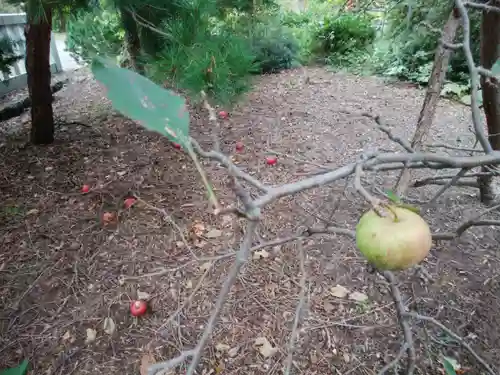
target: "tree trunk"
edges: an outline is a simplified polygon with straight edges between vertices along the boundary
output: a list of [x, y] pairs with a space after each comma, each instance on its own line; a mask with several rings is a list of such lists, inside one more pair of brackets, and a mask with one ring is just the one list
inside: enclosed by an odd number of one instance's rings
[[66, 11], [64, 10], [60, 12], [60, 31], [61, 33], [65, 33], [66, 32], [67, 16]]
[[[483, 11], [481, 27], [481, 66], [486, 69], [490, 69], [500, 57], [500, 12], [493, 12]], [[494, 150], [500, 150], [500, 90], [496, 82], [491, 82], [489, 78], [481, 76], [481, 82], [483, 101], [483, 106], [486, 119], [489, 137], [489, 142]], [[494, 189], [492, 176], [479, 176], [478, 180], [481, 201], [485, 203], [491, 203], [495, 198], [496, 194]], [[495, 6], [500, 6], [500, 1], [496, 0], [490, 5]]]
[[52, 102], [50, 60], [50, 47], [52, 16], [51, 9], [47, 6], [44, 7], [44, 16], [38, 14], [39, 10], [34, 6], [29, 6], [28, 2], [27, 13], [28, 21], [25, 27], [26, 49], [26, 66], [28, 82], [28, 89], [32, 104], [31, 111], [31, 118], [32, 122], [30, 140], [34, 144], [51, 144], [54, 140], [54, 124]]
[[[458, 12], [452, 11], [444, 27], [442, 38], [436, 51], [432, 72], [430, 76], [424, 102], [418, 120], [415, 132], [411, 142], [412, 149], [416, 152], [422, 149], [425, 140], [430, 130], [435, 114], [437, 104], [439, 100], [450, 58], [451, 50], [443, 45], [446, 43], [453, 43], [460, 21]], [[404, 169], [399, 177], [395, 187], [396, 193], [402, 197], [408, 188], [411, 178], [411, 171], [408, 169]]]
[[140, 60], [141, 52], [141, 42], [140, 40], [138, 26], [136, 22], [130, 12], [122, 7], [120, 7], [120, 12], [122, 24], [125, 32], [125, 40], [127, 51], [129, 55], [131, 65], [134, 70], [140, 74], [144, 74], [144, 66]]

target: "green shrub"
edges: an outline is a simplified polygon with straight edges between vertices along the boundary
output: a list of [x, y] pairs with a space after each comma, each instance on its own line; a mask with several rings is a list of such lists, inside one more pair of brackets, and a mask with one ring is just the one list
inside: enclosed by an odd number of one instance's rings
[[265, 9], [260, 12], [252, 15], [236, 11], [231, 12], [226, 14], [224, 18], [214, 23], [214, 28], [218, 32], [222, 31], [231, 34], [238, 35], [246, 40], [251, 45], [252, 53], [255, 57], [254, 62], [257, 68], [253, 73], [274, 73], [285, 69], [289, 69], [299, 63], [300, 59], [300, 46], [292, 31], [281, 23], [280, 14], [274, 9]]
[[97, 9], [90, 11], [82, 11], [71, 17], [68, 23], [66, 44], [68, 49], [77, 60], [88, 62], [95, 56], [112, 56], [118, 59], [122, 58], [124, 39], [124, 31], [121, 26], [120, 18], [116, 11], [112, 11]]
[[320, 44], [321, 52], [327, 56], [335, 55], [338, 56], [344, 56], [366, 50], [368, 46], [372, 44], [375, 39], [376, 32], [372, 24], [371, 18], [363, 14], [344, 13], [337, 16], [328, 16], [324, 18], [323, 22], [319, 24], [316, 32], [316, 36]]
[[[380, 44], [383, 48], [378, 48], [375, 58], [376, 64], [375, 68], [378, 73], [416, 82], [423, 84], [427, 83], [434, 58], [435, 51], [439, 41], [439, 35], [422, 24], [423, 21], [437, 29], [442, 29], [451, 11], [449, 3], [437, 3], [433, 0], [424, 0], [413, 5], [410, 19], [408, 16], [407, 4], [396, 4], [388, 15], [388, 33]], [[447, 74], [447, 78], [455, 82], [466, 83], [468, 78], [468, 68], [463, 50], [458, 50], [452, 53]], [[478, 62], [480, 45], [480, 12], [471, 12], [469, 16], [471, 23], [471, 43], [473, 56]], [[462, 31], [460, 28], [455, 39], [459, 42], [463, 36]]]
[[[170, 36], [166, 41], [166, 47], [147, 63], [148, 73], [154, 81], [163, 83], [167, 80], [169, 84], [179, 89], [186, 90], [196, 102], [202, 89], [216, 102], [222, 104], [230, 104], [236, 101], [240, 95], [250, 89], [250, 73], [256, 70], [254, 62], [255, 58], [249, 39], [232, 32], [218, 22], [214, 8], [210, 8], [207, 0], [191, 0], [192, 11], [188, 14], [179, 14], [168, 21], [164, 27], [165, 34]], [[200, 11], [200, 7], [204, 7], [204, 11]]]
[[8, 38], [4, 37], [0, 37], [0, 72], [6, 75], [10, 75], [11, 73], [12, 65], [16, 63], [19, 60], [24, 57], [19, 51], [22, 49], [19, 42], [14, 42]]
[[300, 48], [298, 43], [293, 34], [285, 27], [275, 22], [259, 23], [254, 26], [251, 37], [252, 43], [252, 49], [255, 56], [255, 63], [258, 65], [260, 73], [275, 73], [284, 70], [289, 69], [298, 64]]

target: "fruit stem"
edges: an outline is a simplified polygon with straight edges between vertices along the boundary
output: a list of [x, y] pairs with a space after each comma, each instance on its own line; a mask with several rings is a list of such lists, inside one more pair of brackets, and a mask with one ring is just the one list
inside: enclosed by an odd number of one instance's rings
[[394, 216], [394, 222], [398, 222], [400, 221], [397, 214], [393, 208], [389, 205], [385, 205], [385, 206]]

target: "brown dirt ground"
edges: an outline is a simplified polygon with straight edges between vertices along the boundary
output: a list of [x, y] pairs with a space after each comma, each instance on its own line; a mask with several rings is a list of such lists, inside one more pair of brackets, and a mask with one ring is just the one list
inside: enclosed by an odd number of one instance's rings
[[[155, 134], [149, 133], [112, 111], [98, 85], [82, 70], [72, 77], [73, 83], [58, 93], [54, 107], [58, 122], [56, 144], [38, 148], [26, 145], [29, 114], [2, 124], [0, 183], [2, 201], [0, 215], [0, 369], [29, 357], [35, 374], [138, 374], [143, 354], [150, 350], [159, 362], [193, 346], [200, 335], [233, 258], [229, 256], [207, 264], [207, 258], [227, 253], [241, 236], [241, 221], [210, 216], [202, 186], [188, 157]], [[270, 185], [299, 179], [316, 168], [293, 159], [300, 158], [334, 167], [355, 159], [361, 152], [379, 147], [397, 150], [360, 112], [378, 114], [399, 136], [411, 136], [424, 93], [405, 84], [387, 85], [379, 78], [355, 76], [308, 68], [309, 84], [302, 69], [259, 78], [254, 91], [233, 111], [223, 130], [224, 150], [233, 154], [235, 140], [244, 141], [245, 151], [234, 156], [239, 165]], [[366, 265], [350, 239], [337, 236], [321, 236], [305, 241], [308, 298], [294, 357], [293, 371], [298, 374], [374, 374], [399, 351], [401, 336], [384, 280], [366, 272]], [[268, 248], [269, 258], [250, 260], [238, 280], [203, 358], [203, 374], [282, 374], [300, 288], [299, 258], [294, 244]], [[398, 276], [410, 307], [420, 313], [432, 315], [464, 337], [492, 366], [500, 366], [500, 303], [498, 229], [487, 227], [472, 229], [458, 240], [436, 244], [424, 264], [433, 281], [427, 284], [411, 270]], [[352, 229], [366, 204], [354, 194], [350, 179], [346, 190], [344, 181], [283, 199], [267, 207], [259, 233], [263, 240], [293, 234], [299, 225], [319, 224], [322, 218]], [[440, 374], [439, 358], [443, 354], [454, 357], [473, 374], [481, 374], [480, 366], [451, 339], [433, 327], [415, 321], [419, 374]], [[474, 189], [451, 188], [426, 216], [436, 230], [449, 230], [481, 208]], [[440, 104], [431, 141], [470, 145], [472, 137], [467, 129], [471, 118], [467, 107], [443, 100]], [[204, 163], [223, 204], [233, 200], [224, 171], [216, 165]], [[139, 290], [151, 296], [151, 313], [137, 321], [129, 315], [129, 304]], [[204, 113], [193, 116], [192, 134], [204, 145], [210, 144], [210, 129]], [[331, 296], [330, 289], [337, 284], [370, 297], [363, 303]], [[261, 335], [278, 348], [277, 354], [265, 360], [251, 345]], [[122, 199], [132, 193], [169, 214], [169, 219], [142, 202], [125, 211]], [[412, 200], [428, 200], [439, 187], [427, 187], [411, 191]], [[295, 157], [280, 156], [277, 166], [270, 167], [264, 164], [264, 154], [270, 149]], [[395, 174], [382, 174], [370, 182], [375, 186], [390, 187]], [[100, 219], [104, 211], [117, 212], [117, 224], [103, 225]], [[103, 321], [109, 316], [117, 325], [111, 336], [103, 331]], [[217, 343], [235, 348], [231, 355], [216, 353]], [[94, 342], [85, 343], [87, 328], [98, 331]], [[85, 182], [94, 187], [86, 196], [79, 192]], [[221, 230], [220, 236], [205, 238], [213, 227]], [[193, 299], [180, 307], [196, 289]], [[166, 321], [178, 308], [179, 314]]]

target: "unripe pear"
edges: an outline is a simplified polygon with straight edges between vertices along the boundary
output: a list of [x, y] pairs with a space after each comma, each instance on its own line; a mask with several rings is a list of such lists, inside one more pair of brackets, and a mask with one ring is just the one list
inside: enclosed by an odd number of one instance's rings
[[369, 262], [379, 270], [404, 270], [421, 262], [428, 254], [432, 245], [432, 235], [429, 227], [423, 218], [411, 210], [393, 205], [389, 205], [389, 209], [383, 208], [388, 216], [381, 217], [372, 209], [361, 216], [356, 228], [356, 244], [359, 250]]

